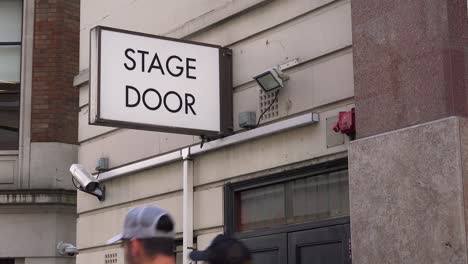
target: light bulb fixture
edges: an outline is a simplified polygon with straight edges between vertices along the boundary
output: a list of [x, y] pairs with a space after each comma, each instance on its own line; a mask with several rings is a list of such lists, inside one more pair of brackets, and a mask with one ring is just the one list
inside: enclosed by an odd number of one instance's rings
[[270, 69], [254, 77], [253, 77], [258, 84], [263, 90], [266, 93], [273, 91], [274, 91], [283, 87], [284, 87], [284, 82], [288, 80], [290, 78], [286, 75], [277, 67], [274, 68]]

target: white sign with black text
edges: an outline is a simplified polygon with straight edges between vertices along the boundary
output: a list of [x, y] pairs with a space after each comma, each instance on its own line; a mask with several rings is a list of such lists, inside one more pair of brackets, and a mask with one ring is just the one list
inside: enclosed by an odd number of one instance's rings
[[227, 49], [212, 45], [181, 41], [162, 37], [103, 27], [97, 27], [91, 30], [90, 77], [90, 124], [111, 126], [199, 135], [220, 134], [225, 130], [225, 124], [230, 122], [223, 121], [226, 107], [232, 107], [229, 102], [232, 98], [230, 84], [230, 57]]

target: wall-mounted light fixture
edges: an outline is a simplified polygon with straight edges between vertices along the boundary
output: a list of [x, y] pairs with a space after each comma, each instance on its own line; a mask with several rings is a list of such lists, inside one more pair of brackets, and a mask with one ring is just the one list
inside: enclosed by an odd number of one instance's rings
[[289, 78], [287, 75], [283, 74], [279, 67], [275, 67], [275, 68], [270, 69], [254, 77], [253, 77], [261, 88], [267, 93], [281, 88], [284, 87], [284, 82], [288, 80]]

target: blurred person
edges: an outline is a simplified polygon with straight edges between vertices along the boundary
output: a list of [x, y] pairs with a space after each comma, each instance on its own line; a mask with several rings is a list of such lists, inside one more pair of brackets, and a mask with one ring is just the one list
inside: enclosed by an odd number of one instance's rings
[[174, 241], [175, 237], [174, 228], [174, 223], [168, 212], [156, 206], [142, 206], [131, 209], [126, 216], [122, 233], [115, 236], [106, 243], [111, 244], [121, 241], [123, 242], [126, 263], [131, 264], [175, 264], [174, 248], [175, 246]]
[[202, 261], [208, 264], [252, 264], [252, 257], [250, 252], [244, 244], [238, 240], [234, 238], [227, 235], [218, 235], [212, 242], [206, 250], [202, 251], [194, 251], [190, 253], [190, 259], [196, 261]]

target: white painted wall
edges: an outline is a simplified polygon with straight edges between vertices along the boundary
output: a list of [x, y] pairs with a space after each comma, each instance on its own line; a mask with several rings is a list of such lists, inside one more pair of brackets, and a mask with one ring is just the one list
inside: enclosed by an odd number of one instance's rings
[[[230, 14], [226, 7], [255, 0], [214, 1], [210, 0], [156, 1], [105, 0], [101, 1], [83, 0], [81, 10], [80, 70], [88, 69], [88, 39], [89, 29], [97, 24], [156, 34], [170, 33], [183, 36], [183, 32], [188, 32], [205, 21], [207, 28], [190, 36], [189, 39], [227, 46], [233, 50], [234, 126], [238, 132], [237, 114], [244, 111], [256, 111], [259, 117], [259, 88], [251, 78], [264, 70], [297, 58], [301, 63], [285, 72], [291, 77], [279, 97], [279, 118], [285, 118], [306, 111], [317, 111], [321, 116], [320, 123], [270, 136], [194, 157], [194, 227], [200, 249], [208, 246], [212, 238], [223, 231], [223, 183], [266, 175], [272, 170], [288, 168], [344, 154], [348, 148], [345, 144], [327, 149], [325, 137], [327, 129], [325, 120], [353, 107], [353, 73], [350, 0], [275, 0], [214, 25], [209, 24], [217, 14]], [[182, 214], [182, 161], [106, 181], [107, 195], [106, 201], [100, 202], [94, 197], [82, 193], [78, 193], [78, 245], [82, 250], [76, 263], [102, 263], [103, 256], [111, 252], [122, 253], [114, 246], [107, 246], [103, 243], [121, 229], [125, 213], [131, 207], [144, 204], [157, 204], [171, 210], [177, 223], [177, 232], [181, 232]], [[102, 156], [109, 157], [111, 167], [117, 166], [199, 142], [197, 137], [153, 132], [96, 127], [88, 125], [88, 83], [84, 81], [79, 83], [81, 108], [79, 130], [80, 146], [78, 160], [90, 170], [94, 168], [96, 160]]]
[[0, 223], [0, 256], [5, 257], [47, 258], [53, 258], [57, 256], [56, 246], [58, 242], [63, 241], [74, 243], [75, 239], [75, 227], [76, 215], [73, 207], [35, 205], [31, 206], [0, 206]]
[[80, 70], [87, 69], [88, 59], [87, 53], [89, 49], [88, 45], [89, 39], [89, 29], [97, 25], [103, 25], [155, 34], [161, 34], [169, 30], [177, 27], [192, 19], [202, 15], [227, 3], [230, 0], [201, 0], [155, 1], [115, 0], [102, 0], [98, 1], [92, 0], [83, 0], [81, 3], [81, 19], [80, 23], [81, 27], [80, 40]]
[[74, 264], [75, 262], [75, 258], [60, 257], [58, 258], [26, 258], [24, 264]]
[[[326, 122], [321, 123], [297, 129], [212, 152], [194, 158], [194, 183], [196, 187], [194, 195], [194, 230], [201, 230], [222, 227], [223, 223], [223, 199], [222, 184], [237, 177], [249, 178], [255, 176], [268, 175], [268, 170], [335, 154], [346, 152], [346, 145], [329, 148], [319, 139], [324, 137]], [[105, 241], [121, 230], [126, 212], [132, 207], [147, 204], [153, 204], [161, 206], [169, 210], [172, 214], [176, 222], [176, 232], [182, 232], [182, 162], [176, 162], [170, 164], [126, 176], [116, 178], [105, 182], [107, 194], [106, 201], [100, 202], [94, 197], [83, 193], [78, 193], [78, 245], [84, 253], [94, 251], [96, 247], [105, 247]], [[321, 112], [322, 120], [352, 106], [347, 104], [341, 108]]]
[[[234, 128], [238, 130], [238, 114], [243, 111], [256, 111], [260, 116], [259, 99], [259, 88], [251, 78], [264, 70], [296, 58], [300, 60], [302, 64], [285, 72], [290, 76], [286, 89], [281, 90], [279, 98], [279, 114], [277, 118], [281, 118], [338, 101], [354, 97], [352, 58], [351, 42], [350, 1], [340, 1], [315, 12], [312, 11], [296, 19], [290, 20], [229, 46], [233, 50], [234, 104]], [[198, 142], [197, 137], [120, 129], [115, 130], [111, 128], [88, 125], [88, 109], [87, 104], [88, 84], [80, 85], [81, 102], [79, 137], [81, 144], [79, 159], [88, 169], [93, 169], [96, 161], [100, 156], [109, 156], [111, 166], [118, 166], [131, 161], [151, 156]], [[237, 31], [248, 30], [236, 18], [216, 27], [220, 36], [225, 30], [232, 31], [233, 23], [238, 26]], [[202, 33], [193, 37], [202, 42], [214, 33]], [[285, 7], [274, 1], [261, 9], [271, 9], [270, 5], [279, 9]], [[302, 1], [291, 1], [291, 5], [295, 4]]]
[[31, 177], [29, 183], [30, 188], [37, 189], [69, 189], [74, 190], [75, 188], [72, 183], [69, 169], [70, 165], [77, 162], [78, 145], [53, 142], [35, 142], [31, 144], [31, 154], [30, 163]]
[[[16, 154], [8, 154], [8, 152], [4, 152], [6, 153], [0, 154], [0, 187], [1, 185], [4, 189], [11, 188], [16, 188], [16, 187], [18, 183], [18, 179], [16, 176], [18, 175], [17, 170], [18, 172], [18, 155]], [[13, 152], [8, 151], [11, 153]]]

